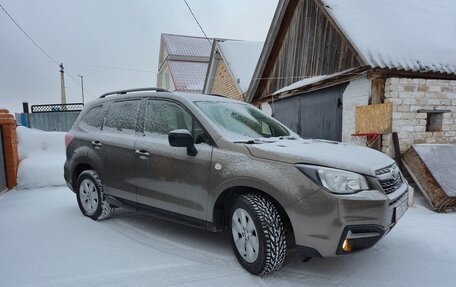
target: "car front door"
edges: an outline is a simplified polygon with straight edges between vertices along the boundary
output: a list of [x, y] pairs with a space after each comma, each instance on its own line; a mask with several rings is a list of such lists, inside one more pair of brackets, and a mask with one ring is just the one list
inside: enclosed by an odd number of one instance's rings
[[[144, 126], [143, 136], [137, 140], [135, 150], [137, 189], [137, 198], [139, 205], [147, 208], [151, 207], [206, 221], [206, 205], [208, 193], [210, 174], [210, 166], [213, 147], [207, 143], [208, 136], [190, 112], [178, 103], [166, 100], [153, 99], [145, 101]], [[169, 146], [168, 133], [177, 129], [185, 129], [191, 132], [195, 140], [195, 145], [198, 152], [195, 156], [189, 155], [186, 148]]]
[[134, 178], [135, 174], [135, 144], [137, 137], [137, 123], [141, 102], [141, 100], [124, 100], [111, 103], [108, 108], [99, 140], [93, 141], [92, 144], [101, 154], [103, 166], [99, 172], [106, 193], [132, 202], [136, 202], [136, 194]]

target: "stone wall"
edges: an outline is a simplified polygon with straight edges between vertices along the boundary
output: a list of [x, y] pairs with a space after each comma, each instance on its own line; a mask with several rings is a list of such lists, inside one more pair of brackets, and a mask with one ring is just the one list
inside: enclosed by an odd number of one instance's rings
[[224, 61], [220, 58], [217, 62], [216, 70], [212, 85], [210, 92], [214, 94], [219, 94], [234, 99], [243, 101], [244, 98], [230, 72]]
[[[389, 102], [393, 104], [393, 131], [398, 132], [401, 152], [406, 151], [411, 145], [427, 143], [431, 144], [440, 143], [456, 143], [456, 80], [450, 80], [411, 79], [405, 78], [388, 78], [385, 83], [385, 102]], [[441, 131], [426, 131], [427, 113], [416, 113], [420, 109], [429, 109], [450, 110], [450, 113], [440, 114], [439, 123], [441, 127]], [[393, 157], [394, 151], [391, 135], [383, 135], [382, 151]]]

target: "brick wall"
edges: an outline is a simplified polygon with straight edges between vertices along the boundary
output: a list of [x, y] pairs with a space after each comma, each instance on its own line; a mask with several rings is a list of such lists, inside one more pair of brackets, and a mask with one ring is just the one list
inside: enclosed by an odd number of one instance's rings
[[355, 133], [355, 107], [360, 106], [367, 105], [370, 97], [371, 91], [371, 81], [366, 78], [360, 78], [350, 82], [346, 88], [343, 94], [343, 110], [342, 133], [342, 142], [356, 144], [364, 146], [366, 145], [366, 141], [365, 137], [356, 137], [350, 136]]
[[17, 184], [17, 172], [19, 161], [18, 156], [18, 152], [16, 130], [16, 122], [11, 114], [6, 110], [0, 108], [0, 128], [2, 129], [3, 141], [3, 145], [5, 158], [5, 162], [7, 185], [8, 189], [14, 188]]
[[[456, 80], [450, 80], [409, 79], [405, 78], [388, 78], [385, 83], [385, 102], [391, 102], [393, 105], [393, 131], [397, 131], [402, 152], [406, 151], [412, 144], [433, 143], [456, 143]], [[426, 113], [417, 113], [417, 109], [435, 109], [449, 109], [452, 113], [447, 113], [441, 114], [441, 131], [426, 131]], [[395, 153], [392, 144], [391, 135], [383, 135], [383, 152], [391, 156]]]
[[244, 98], [237, 85], [224, 61], [221, 59], [217, 61], [216, 70], [211, 89], [210, 93], [223, 95], [234, 99], [243, 101]]

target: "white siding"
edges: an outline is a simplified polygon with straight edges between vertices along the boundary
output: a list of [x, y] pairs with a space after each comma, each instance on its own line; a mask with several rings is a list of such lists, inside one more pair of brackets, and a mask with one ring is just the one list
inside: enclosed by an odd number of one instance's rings
[[342, 142], [344, 142], [362, 145], [366, 145], [365, 137], [355, 137], [351, 136], [355, 131], [355, 107], [357, 106], [368, 105], [369, 99], [371, 95], [371, 81], [365, 77], [363, 77], [350, 82], [343, 94], [343, 109], [342, 132]]

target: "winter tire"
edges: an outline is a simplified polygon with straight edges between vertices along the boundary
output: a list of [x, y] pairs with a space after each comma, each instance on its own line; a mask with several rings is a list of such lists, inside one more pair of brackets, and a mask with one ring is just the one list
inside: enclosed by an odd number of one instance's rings
[[272, 201], [263, 195], [251, 193], [238, 196], [231, 208], [229, 216], [229, 231], [233, 250], [240, 264], [249, 272], [256, 275], [262, 275], [275, 270], [281, 267], [285, 259], [287, 251], [285, 232], [281, 217], [276, 207]]
[[113, 209], [104, 199], [103, 190], [103, 186], [100, 179], [98, 175], [95, 171], [91, 170], [86, 170], [81, 173], [78, 178], [77, 183], [77, 187], [76, 192], [78, 204], [81, 211], [84, 215], [94, 220], [102, 220], [108, 217], [113, 213]]

